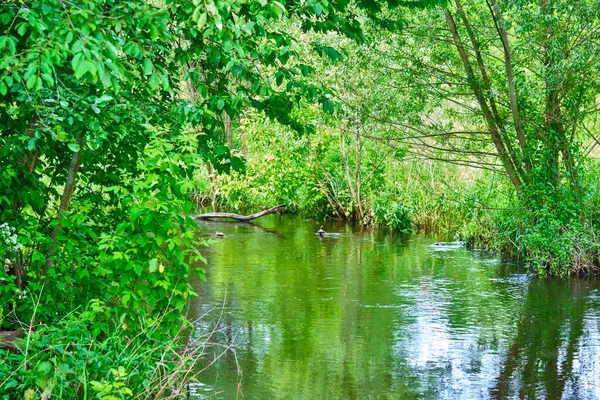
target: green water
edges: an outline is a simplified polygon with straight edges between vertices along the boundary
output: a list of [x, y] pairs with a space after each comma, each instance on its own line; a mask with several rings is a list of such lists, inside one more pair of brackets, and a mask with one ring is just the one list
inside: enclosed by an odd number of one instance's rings
[[500, 262], [494, 256], [451, 244], [435, 245], [435, 240], [380, 231], [357, 231], [347, 224], [325, 223], [325, 230], [333, 234], [321, 238], [314, 234], [322, 222], [304, 220], [298, 217], [273, 215], [261, 218], [253, 225], [211, 222], [201, 224], [208, 238], [218, 230], [226, 235], [202, 251], [208, 257], [208, 284], [196, 283], [200, 296], [192, 305], [192, 316], [202, 316], [196, 327], [199, 333], [215, 330], [210, 340], [222, 346], [208, 346], [204, 365], [228, 345], [233, 346], [200, 375], [202, 383], [191, 387], [194, 398], [297, 399], [371, 399], [600, 398], [600, 287], [597, 281], [577, 280], [537, 279]]

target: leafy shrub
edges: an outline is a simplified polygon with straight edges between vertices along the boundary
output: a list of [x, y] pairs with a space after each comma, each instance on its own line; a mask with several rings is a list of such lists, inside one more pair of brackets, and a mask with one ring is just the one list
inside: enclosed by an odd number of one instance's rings
[[[25, 338], [18, 343], [19, 351], [12, 352], [0, 347], [0, 356], [4, 360], [0, 367], [0, 397], [9, 399], [58, 398], [64, 399], [85, 398], [119, 399], [126, 398], [183, 398], [185, 393], [185, 385], [191, 378], [189, 372], [202, 356], [202, 344], [189, 347], [181, 346], [176, 339], [166, 340], [157, 338], [155, 333], [168, 318], [166, 314], [153, 320], [146, 318], [140, 320], [141, 329], [132, 330], [122, 325], [114, 324], [114, 319], [110, 319], [110, 307], [99, 300], [93, 300], [83, 312], [72, 312], [51, 325], [38, 325], [35, 330], [28, 330]], [[109, 325], [100, 333], [98, 326]]]
[[388, 198], [385, 197], [375, 200], [373, 207], [374, 222], [377, 224], [387, 226], [395, 230], [406, 232], [411, 231], [413, 227], [412, 211], [405, 205], [397, 201], [391, 200]]

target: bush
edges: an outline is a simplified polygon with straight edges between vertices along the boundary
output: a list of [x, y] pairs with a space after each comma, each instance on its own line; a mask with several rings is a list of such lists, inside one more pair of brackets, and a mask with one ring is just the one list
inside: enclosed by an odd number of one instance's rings
[[[0, 357], [4, 360], [0, 367], [0, 397], [9, 399], [58, 398], [64, 399], [87, 398], [100, 398], [108, 400], [127, 398], [184, 398], [186, 385], [192, 378], [190, 372], [203, 354], [203, 344], [186, 347], [179, 344], [177, 339], [158, 339], [156, 332], [162, 329], [161, 324], [167, 319], [165, 315], [153, 320], [141, 318], [138, 325], [141, 329], [132, 330], [123, 324], [114, 324], [114, 319], [110, 319], [110, 307], [98, 300], [92, 300], [84, 312], [72, 312], [51, 325], [38, 325], [26, 330], [27, 334], [18, 345], [20, 351], [12, 352], [0, 347]], [[109, 328], [99, 331], [97, 326], [106, 324]], [[179, 327], [179, 334], [185, 327]]]

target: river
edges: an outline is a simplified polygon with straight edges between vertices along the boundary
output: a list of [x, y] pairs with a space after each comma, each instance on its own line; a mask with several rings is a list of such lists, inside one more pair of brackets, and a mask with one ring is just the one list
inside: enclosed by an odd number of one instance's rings
[[600, 284], [595, 280], [537, 279], [485, 252], [465, 249], [460, 244], [381, 230], [356, 230], [351, 225], [335, 222], [324, 223], [327, 234], [322, 238], [315, 234], [321, 223], [288, 215], [270, 215], [257, 220], [255, 225], [217, 222], [201, 223], [207, 239], [217, 231], [225, 233], [222, 239], [213, 239], [211, 247], [202, 249], [208, 260], [206, 271], [208, 283], [194, 282], [200, 296], [192, 302], [190, 313], [200, 334], [213, 331], [210, 341], [220, 345], [207, 346], [207, 356], [201, 362], [204, 366], [217, 354], [223, 355], [199, 375], [201, 383], [191, 386], [192, 398], [247, 399], [393, 399], [600, 398]]

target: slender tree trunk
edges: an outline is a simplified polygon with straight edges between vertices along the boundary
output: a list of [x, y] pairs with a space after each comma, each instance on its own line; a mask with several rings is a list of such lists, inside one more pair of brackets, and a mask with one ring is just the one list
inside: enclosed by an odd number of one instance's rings
[[358, 218], [361, 224], [365, 224], [364, 217], [365, 219], [365, 215], [362, 202], [362, 193], [361, 189], [362, 185], [361, 168], [361, 163], [362, 143], [359, 135], [357, 130], [355, 136], [355, 169], [356, 201], [358, 208], [359, 213]]
[[559, 150], [561, 147], [560, 143], [565, 136], [564, 126], [561, 119], [561, 88], [562, 77], [557, 76], [554, 70], [557, 60], [555, 59], [552, 39], [554, 35], [554, 27], [551, 21], [554, 8], [551, 0], [541, 0], [541, 10], [542, 14], [547, 15], [549, 22], [546, 27], [546, 39], [544, 42], [544, 76], [546, 89], [545, 104], [545, 124], [542, 136], [548, 157], [547, 162], [551, 175], [551, 181], [555, 188], [560, 184], [560, 169]]
[[55, 264], [52, 258], [57, 243], [58, 233], [62, 230], [62, 226], [64, 215], [68, 209], [72, 196], [76, 181], [78, 169], [81, 162], [82, 140], [82, 135], [78, 132], [76, 135], [76, 141], [79, 147], [79, 151], [73, 152], [68, 174], [57, 215], [58, 222], [51, 232], [51, 239], [52, 243], [47, 252], [46, 266], [51, 266]]
[[239, 134], [241, 142], [242, 152], [243, 156], [246, 157], [248, 152], [247, 147], [247, 142], [245, 129], [245, 125], [243, 120], [241, 120], [239, 130]]
[[[340, 134], [340, 142], [341, 146], [342, 158], [344, 166], [344, 171], [346, 180], [350, 193], [352, 201], [355, 201], [355, 196], [353, 183], [351, 177], [348, 160], [348, 154], [346, 150], [344, 133], [342, 131]], [[344, 210], [347, 219], [348, 218], [348, 214], [347, 210]], [[351, 213], [355, 210], [350, 210]]]
[[[337, 195], [337, 191], [334, 183], [330, 175], [324, 167], [317, 157], [317, 161], [331, 189], [331, 196], [327, 189], [327, 185], [323, 182], [319, 182], [319, 185], [323, 193], [326, 197], [330, 206], [340, 220], [348, 219], [343, 205], [339, 199]], [[342, 216], [339, 211], [345, 212], [343, 216]]]
[[500, 9], [496, 0], [491, 0], [492, 4], [489, 8], [503, 46], [504, 62], [507, 79], [507, 83], [509, 91], [510, 106], [515, 128], [520, 146], [522, 149], [526, 149], [526, 139], [522, 122], [517, 102], [511, 55], [507, 32], [501, 14]]
[[224, 133], [224, 138], [223, 142], [229, 144], [230, 149], [234, 150], [234, 140], [232, 122], [231, 117], [225, 112], [223, 113]]
[[481, 88], [479, 83], [476, 78], [467, 54], [458, 34], [454, 20], [449, 10], [447, 8], [444, 12], [447, 24], [452, 34], [455, 46], [458, 51], [470, 85], [481, 109], [493, 142], [500, 158], [511, 181], [517, 192], [521, 192], [521, 180], [519, 176], [515, 165], [509, 155], [499, 132], [498, 127], [494, 119]]
[[[493, 91], [487, 71], [483, 59], [478, 41], [477, 41], [470, 22], [462, 7], [460, 0], [455, 0], [457, 10], [466, 29], [470, 41], [475, 53], [476, 59], [487, 94], [489, 99], [491, 112], [500, 133], [504, 138], [504, 142], [506, 146], [507, 152], [522, 180], [524, 180], [526, 176], [516, 155], [512, 147], [511, 141], [506, 131], [505, 126], [504, 119], [500, 116], [494, 96], [491, 95]], [[519, 139], [519, 143], [521, 144], [521, 148], [525, 148], [525, 140], [524, 137]]]

